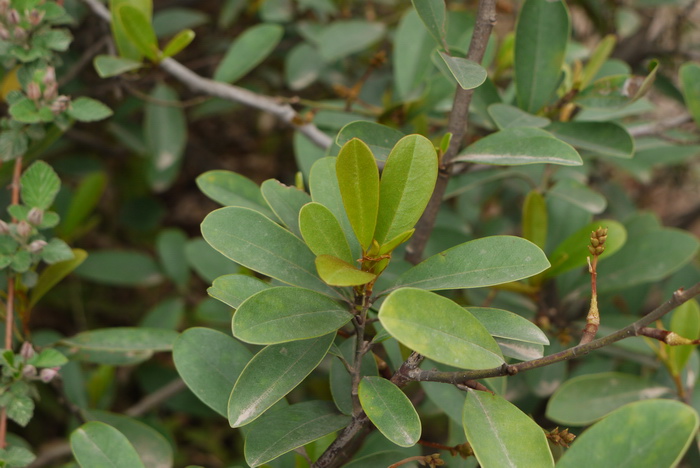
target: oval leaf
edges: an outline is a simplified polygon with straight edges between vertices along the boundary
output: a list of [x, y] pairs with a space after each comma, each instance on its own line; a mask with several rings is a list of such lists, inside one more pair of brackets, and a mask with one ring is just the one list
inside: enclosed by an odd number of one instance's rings
[[407, 347], [438, 362], [466, 369], [485, 369], [499, 366], [504, 362], [497, 344], [483, 325], [467, 311], [451, 300], [430, 292], [417, 289], [403, 288], [391, 293], [382, 304], [378, 317], [385, 329], [393, 336]]
[[553, 137], [547, 132], [537, 128], [521, 127], [519, 128], [507, 128], [479, 140], [465, 149], [455, 160], [500, 165], [519, 165], [547, 163], [568, 166], [579, 166], [583, 163], [579, 154], [573, 147], [566, 143]]
[[451, 56], [439, 50], [438, 54], [447, 66], [450, 72], [462, 89], [472, 89], [478, 87], [487, 79], [487, 71], [477, 63], [473, 61], [463, 58]]
[[384, 35], [385, 27], [383, 23], [379, 22], [370, 22], [362, 20], [336, 20], [322, 30], [318, 38], [318, 46], [322, 57], [328, 62], [335, 61], [349, 55], [363, 50], [379, 40]]
[[254, 294], [270, 287], [268, 283], [254, 277], [241, 274], [232, 274], [218, 277], [213, 282], [212, 286], [206, 290], [208, 294], [233, 308], [239, 308], [240, 304]]
[[116, 20], [120, 23], [122, 28], [133, 45], [145, 56], [151, 61], [156, 62], [159, 58], [158, 42], [149, 17], [140, 9], [130, 4], [120, 6], [117, 10]]
[[50, 165], [42, 161], [36, 161], [26, 169], [20, 178], [20, 194], [23, 203], [31, 208], [38, 208], [44, 210], [49, 209], [53, 203], [61, 185], [59, 177]]
[[630, 159], [634, 153], [634, 142], [628, 131], [619, 124], [611, 122], [553, 122], [545, 129], [558, 138], [577, 148], [587, 150], [597, 154]]
[[244, 32], [232, 43], [224, 57], [214, 72], [213, 80], [229, 83], [233, 83], [261, 63], [275, 48], [284, 34], [284, 30], [282, 26], [275, 24], [259, 24], [248, 29]]
[[696, 63], [684, 63], [679, 70], [679, 77], [684, 99], [687, 107], [697, 126], [700, 127], [700, 66]]
[[408, 270], [397, 279], [389, 290], [401, 287], [409, 287], [432, 290], [455, 289], [482, 287], [514, 281], [535, 275], [550, 266], [544, 254], [536, 245], [524, 239], [510, 236], [492, 236], [461, 244], [431, 257]]
[[[396, 31], [393, 47], [393, 77], [396, 91], [400, 100], [405, 101], [416, 95], [420, 85], [432, 70], [431, 59], [431, 53], [436, 45], [435, 41], [424, 26], [415, 10], [409, 9], [400, 21]], [[429, 0], [423, 3], [430, 4], [435, 3]], [[377, 152], [373, 149], [378, 158]]]
[[71, 347], [86, 350], [118, 352], [126, 353], [136, 351], [170, 351], [174, 342], [180, 334], [172, 330], [153, 328], [115, 327], [83, 332], [69, 338], [62, 339], [61, 344]]
[[[553, 467], [554, 461], [544, 431], [532, 419], [502, 397], [484, 392], [468, 390], [463, 410], [463, 424], [466, 436], [474, 451], [477, 459], [483, 468], [519, 467], [526, 468], [536, 467], [540, 468]], [[599, 466], [597, 465], [580, 465], [584, 466]]]
[[446, 48], [446, 43], [445, 38], [446, 32], [445, 28], [446, 14], [446, 8], [443, 0], [412, 0], [413, 5], [421, 20], [436, 42]]
[[342, 146], [352, 139], [357, 138], [366, 143], [377, 161], [385, 161], [394, 146], [405, 136], [403, 132], [387, 126], [373, 122], [367, 121], [355, 121], [344, 126], [339, 132], [335, 142], [339, 145]]
[[196, 182], [199, 188], [205, 195], [223, 206], [236, 206], [247, 207], [262, 212], [264, 215], [269, 213], [266, 202], [261, 193], [260, 187], [248, 178], [234, 172], [222, 170], [215, 170], [204, 173], [197, 177]]
[[107, 55], [97, 55], [93, 61], [93, 65], [96, 71], [101, 78], [108, 78], [141, 68], [143, 66], [142, 62], [133, 60], [127, 58]]
[[105, 467], [114, 468], [145, 468], [136, 451], [125, 436], [118, 430], [102, 422], [92, 421], [83, 425], [71, 433], [70, 438], [71, 450], [79, 465], [83, 468]]
[[330, 255], [338, 258], [348, 263], [352, 263], [354, 260], [348, 243], [340, 223], [330, 210], [320, 203], [313, 202], [307, 204], [302, 207], [299, 213], [299, 227], [304, 240], [313, 253], [318, 256], [325, 255]]
[[299, 226], [299, 216], [301, 208], [306, 204], [311, 202], [311, 197], [305, 192], [295, 187], [287, 186], [276, 180], [272, 179], [266, 181], [261, 185], [260, 190], [265, 200], [279, 220], [293, 233], [299, 237], [301, 237]]
[[698, 426], [698, 416], [693, 408], [675, 400], [648, 400], [628, 404], [613, 412], [581, 434], [557, 463], [557, 468], [577, 468], [583, 466], [593, 466], [603, 468], [653, 468], [677, 466], [695, 436]]
[[421, 434], [421, 422], [413, 405], [409, 399], [396, 385], [382, 377], [364, 377], [360, 382], [358, 390], [359, 399], [363, 409], [372, 422], [387, 439], [400, 446], [407, 447], [415, 445]]
[[593, 190], [586, 185], [574, 179], [562, 179], [555, 184], [548, 192], [549, 196], [560, 198], [571, 204], [579, 207], [593, 214], [598, 214], [603, 212], [607, 206], [607, 201], [604, 196]]
[[185, 48], [193, 41], [195, 37], [195, 33], [190, 29], [186, 29], [181, 31], [167, 43], [162, 53], [163, 58], [166, 58], [174, 56]]
[[499, 128], [500, 129], [522, 127], [533, 127], [540, 128], [545, 127], [551, 123], [549, 119], [531, 114], [511, 105], [496, 103], [490, 105], [487, 109], [488, 113]]
[[144, 129], [146, 144], [149, 155], [148, 177], [151, 187], [157, 192], [162, 192], [171, 186], [179, 172], [187, 140], [187, 125], [184, 111], [180, 104], [179, 97], [174, 89], [161, 83], [156, 86], [150, 94], [151, 99], [146, 104]]
[[335, 337], [335, 332], [321, 337], [268, 346], [255, 355], [245, 368], [238, 379], [231, 393], [228, 404], [228, 419], [231, 427], [238, 427], [246, 425], [256, 419], [293, 389], [316, 368], [328, 351]]
[[495, 339], [504, 355], [522, 360], [535, 359], [542, 356], [543, 350], [543, 345], [549, 345], [549, 341], [540, 328], [528, 320], [514, 313], [499, 309], [475, 307], [466, 308], [486, 329]]
[[374, 280], [377, 276], [372, 273], [360, 270], [352, 265], [338, 258], [328, 255], [320, 255], [315, 261], [317, 270], [321, 278], [328, 284], [334, 286], [357, 286], [366, 284]]

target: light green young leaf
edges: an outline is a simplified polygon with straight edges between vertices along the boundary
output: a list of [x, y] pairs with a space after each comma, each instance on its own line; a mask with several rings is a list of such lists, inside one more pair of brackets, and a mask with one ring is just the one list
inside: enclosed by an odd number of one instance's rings
[[214, 73], [213, 79], [220, 82], [232, 83], [238, 80], [262, 62], [275, 48], [281, 39], [284, 33], [282, 26], [275, 24], [261, 24], [250, 27], [236, 38], [219, 64]]
[[558, 138], [577, 148], [587, 150], [597, 154], [630, 159], [634, 153], [634, 142], [628, 131], [619, 124], [612, 122], [553, 122], [545, 129]]
[[381, 177], [378, 212], [376, 228], [374, 232], [374, 238], [381, 245], [412, 228], [421, 216], [433, 192], [437, 178], [438, 160], [433, 144], [426, 138], [419, 135], [410, 135], [403, 138], [394, 146], [388, 158]]
[[[672, 314], [669, 330], [674, 332], [685, 338], [693, 340], [700, 337], [700, 306], [695, 298], [678, 307]], [[691, 354], [697, 347], [697, 345], [679, 345], [668, 347], [669, 361], [672, 375], [680, 375], [687, 362]]]
[[70, 443], [72, 452], [79, 465], [83, 468], [107, 467], [112, 468], [145, 468], [135, 449], [120, 431], [104, 423], [96, 421], [92, 421], [82, 425], [70, 434]]
[[690, 62], [682, 65], [679, 70], [679, 77], [684, 99], [687, 107], [697, 126], [700, 127], [700, 64]]
[[396, 279], [388, 291], [403, 287], [408, 287], [432, 290], [457, 289], [483, 287], [515, 281], [532, 276], [546, 269], [550, 266], [543, 252], [534, 244], [524, 239], [510, 236], [493, 236], [464, 243], [433, 256], [410, 269]]
[[312, 289], [336, 298], [339, 294], [321, 280], [316, 274], [315, 257], [303, 241], [265, 216], [248, 208], [236, 207], [225, 207], [210, 213], [202, 222], [202, 233], [205, 240], [215, 249], [230, 259], [253, 270], [292, 285]]
[[438, 55], [444, 62], [452, 75], [462, 89], [472, 89], [481, 85], [486, 79], [488, 75], [486, 70], [482, 66], [475, 62], [464, 58], [451, 56], [439, 50]]
[[597, 75], [602, 66], [608, 59], [613, 50], [617, 40], [614, 34], [607, 34], [598, 44], [593, 52], [592, 52], [588, 61], [581, 72], [581, 88], [585, 88]]
[[387, 439], [400, 446], [407, 447], [415, 445], [421, 434], [421, 423], [418, 415], [413, 405], [409, 399], [398, 387], [388, 380], [382, 377], [364, 377], [360, 382], [358, 390], [359, 399], [363, 409], [371, 421]]
[[230, 274], [216, 278], [211, 287], [206, 290], [209, 295], [230, 306], [237, 309], [241, 304], [244, 301], [254, 294], [270, 287], [268, 283], [251, 276], [240, 274]]
[[311, 202], [311, 197], [305, 192], [295, 187], [289, 187], [274, 179], [268, 179], [261, 185], [260, 190], [265, 200], [280, 221], [294, 234], [298, 237], [301, 237], [299, 226], [300, 209], [306, 204]]
[[167, 43], [162, 53], [162, 57], [165, 58], [171, 57], [177, 54], [189, 45], [193, 41], [195, 37], [195, 33], [191, 29], [187, 29], [181, 31]]
[[467, 311], [449, 299], [430, 292], [411, 288], [402, 288], [389, 295], [382, 304], [378, 317], [383, 327], [399, 341], [409, 348], [438, 362], [465, 369], [483, 369], [495, 367], [503, 364], [503, 359], [498, 345], [483, 325]]
[[654, 383], [635, 375], [613, 372], [600, 373], [583, 375], [567, 380], [556, 390], [547, 403], [546, 417], [562, 425], [587, 426], [602, 418], [609, 413], [628, 403], [649, 398], [658, 398], [668, 393], [672, 393], [671, 389]]
[[71, 101], [70, 106], [67, 111], [67, 114], [78, 121], [85, 122], [90, 122], [102, 120], [113, 115], [113, 111], [111, 109], [101, 102], [87, 97], [80, 97]]
[[226, 417], [229, 396], [233, 387], [241, 372], [252, 357], [252, 353], [242, 344], [226, 334], [207, 328], [190, 328], [182, 333], [173, 346], [173, 359], [176, 369], [191, 391], [204, 403], [222, 416]]
[[478, 461], [483, 468], [495, 468], [508, 467], [527, 468], [536, 467], [541, 468], [554, 467], [554, 461], [544, 431], [528, 416], [515, 406], [499, 395], [492, 395], [486, 392], [468, 390], [463, 411], [463, 425], [467, 439], [474, 451]]
[[404, 133], [396, 129], [374, 122], [359, 120], [350, 123], [341, 128], [336, 139], [338, 145], [342, 146], [354, 138], [358, 138], [368, 146], [377, 161], [385, 161], [394, 146], [405, 136]]
[[357, 286], [366, 284], [376, 279], [376, 275], [367, 271], [363, 271], [348, 263], [338, 258], [328, 255], [319, 255], [315, 261], [316, 267], [320, 277], [329, 285], [342, 287], [347, 286]]
[[200, 190], [207, 196], [223, 206], [238, 206], [250, 208], [270, 217], [271, 213], [264, 198], [261, 193], [259, 186], [246, 177], [234, 172], [222, 170], [212, 170], [204, 173], [197, 177], [196, 182]]
[[643, 96], [651, 88], [658, 70], [658, 61], [652, 60], [648, 68], [649, 73], [646, 77], [634, 75], [615, 75], [602, 78], [596, 81], [583, 90], [574, 98], [574, 102], [585, 108], [595, 108], [602, 109], [619, 108], [630, 104], [636, 101]]
[[36, 207], [42, 210], [46, 210], [51, 207], [60, 188], [61, 183], [58, 176], [51, 166], [42, 161], [36, 161], [24, 171], [20, 179], [20, 193], [22, 201], [27, 206], [32, 208]]
[[500, 129], [522, 127], [533, 127], [540, 128], [545, 127], [550, 124], [550, 120], [544, 117], [540, 117], [526, 112], [516, 107], [507, 104], [499, 103], [495, 103], [488, 106], [487, 110], [489, 115]]
[[313, 253], [318, 256], [323, 255], [331, 255], [351, 264], [355, 261], [344, 233], [339, 222], [330, 210], [320, 203], [313, 202], [304, 205], [299, 213], [299, 227], [304, 240]]
[[[613, 412], [581, 434], [557, 463], [557, 468], [578, 468], [582, 466], [593, 466], [603, 468], [653, 468], [677, 466], [693, 440], [698, 429], [698, 415], [692, 407], [675, 400], [646, 400], [628, 404]], [[619, 430], [622, 428], [633, 428], [634, 430]]]
[[522, 224], [522, 229], [523, 237], [536, 245], [541, 249], [545, 249], [547, 234], [547, 208], [545, 200], [539, 191], [533, 190], [527, 194], [523, 207]]
[[546, 131], [536, 128], [526, 127], [508, 128], [487, 136], [470, 145], [457, 156], [454, 160], [501, 165], [517, 165], [545, 163], [569, 166], [578, 166], [582, 165], [581, 157], [575, 149], [568, 144], [554, 137]]
[[521, 9], [517, 23], [515, 39], [514, 76], [518, 106], [528, 112], [535, 114], [552, 99], [560, 81], [561, 71], [570, 34], [570, 21], [567, 8], [563, 1], [535, 0], [526, 0]]
[[413, 5], [420, 18], [425, 26], [437, 43], [441, 44], [444, 49], [448, 49], [445, 37], [446, 33], [445, 25], [446, 21], [446, 10], [444, 0], [412, 0]]
[[375, 160], [368, 146], [359, 139], [352, 139], [341, 148], [336, 161], [336, 169], [338, 184], [342, 198], [344, 207], [353, 230], [364, 250], [368, 249], [371, 244], [376, 225], [379, 202], [379, 171]]
[[274, 287], [265, 289], [251, 296], [240, 305], [233, 317], [232, 324], [233, 335], [242, 341], [254, 344], [266, 345], [319, 337], [337, 330], [349, 322], [353, 318], [346, 306], [321, 294], [307, 289], [291, 287]]
[[250, 426], [247, 433], [244, 453], [247, 463], [251, 466], [260, 466], [296, 448], [300, 447], [341, 429], [350, 422], [350, 417], [338, 413], [330, 402], [320, 401], [307, 401], [274, 411]]
[[[177, 177], [182, 161], [187, 140], [187, 124], [185, 115], [179, 101], [179, 97], [174, 89], [160, 82], [149, 95], [153, 99], [146, 103], [144, 130], [146, 143], [149, 155], [148, 175], [151, 188], [160, 193], [170, 187]], [[165, 102], [172, 103], [171, 105], [164, 104]]]
[[231, 427], [238, 427], [246, 425], [256, 419], [293, 389], [315, 369], [327, 353], [335, 337], [335, 332], [321, 337], [268, 346], [256, 354], [241, 373], [231, 393], [228, 404], [228, 420]]
[[151, 61], [158, 62], [160, 53], [157, 38], [153, 29], [149, 15], [145, 14], [142, 9], [130, 4], [124, 4], [117, 9], [116, 14], [115, 21], [119, 22], [128, 39], [139, 51]]
[[135, 61], [140, 62], [144, 54], [140, 50], [130, 39], [121, 21], [117, 20], [121, 7], [127, 5], [140, 10], [150, 24], [152, 13], [152, 0], [110, 0], [109, 2], [111, 15], [113, 19], [110, 23], [112, 34], [115, 40], [119, 54], [123, 58]]

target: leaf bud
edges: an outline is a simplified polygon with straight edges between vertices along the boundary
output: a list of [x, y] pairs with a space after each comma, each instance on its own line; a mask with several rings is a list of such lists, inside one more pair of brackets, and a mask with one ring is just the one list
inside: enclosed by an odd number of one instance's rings
[[26, 238], [31, 234], [33, 229], [31, 225], [26, 221], [25, 220], [21, 220], [17, 225], [16, 230], [17, 230], [17, 234], [22, 238]]
[[36, 240], [32, 242], [31, 242], [28, 247], [29, 252], [36, 254], [40, 253], [47, 244], [47, 242], [43, 240]]
[[39, 375], [41, 380], [45, 383], [47, 383], [51, 381], [58, 374], [59, 368], [60, 367], [52, 367], [50, 368], [45, 368], [41, 370]]
[[33, 207], [29, 212], [27, 216], [27, 221], [34, 226], [39, 226], [43, 222], [44, 212], [41, 208]]
[[27, 86], [27, 95], [31, 100], [35, 102], [39, 100], [41, 98], [42, 92], [40, 87], [38, 83], [34, 82], [30, 82]]
[[5, 235], [10, 233], [9, 225], [6, 222], [2, 220], [0, 220], [0, 234]]
[[54, 115], [60, 114], [64, 112], [68, 109], [70, 102], [70, 98], [64, 95], [60, 95], [55, 99], [51, 105], [51, 110]]
[[20, 16], [18, 11], [17, 10], [13, 8], [6, 12], [6, 19], [8, 23], [12, 25], [16, 25], [19, 24], [20, 20]]
[[28, 19], [30, 23], [34, 26], [38, 26], [40, 24], [43, 19], [45, 12], [43, 11], [39, 11], [35, 9], [34, 9], [29, 12]]

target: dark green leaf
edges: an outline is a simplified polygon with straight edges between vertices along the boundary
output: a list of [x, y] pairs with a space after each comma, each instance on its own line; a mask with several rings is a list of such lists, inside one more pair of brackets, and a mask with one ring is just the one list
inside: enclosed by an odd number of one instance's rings
[[[393, 77], [395, 86], [399, 99], [406, 101], [418, 90], [420, 85], [427, 77], [431, 70], [431, 53], [436, 45], [434, 40], [424, 26], [419, 16], [414, 9], [409, 9], [400, 21], [395, 35], [393, 47]], [[373, 152], [377, 155], [376, 151], [372, 148]]]
[[500, 129], [522, 127], [533, 127], [540, 128], [545, 127], [550, 124], [550, 120], [546, 118], [537, 116], [524, 111], [516, 107], [501, 103], [496, 103], [488, 106], [487, 110], [489, 115]]
[[87, 253], [81, 249], [72, 249], [73, 258], [69, 260], [50, 265], [41, 272], [36, 284], [31, 290], [30, 295], [29, 306], [32, 307], [49, 291], [59, 282], [80, 265], [87, 257]]
[[597, 154], [605, 155], [623, 158], [632, 158], [634, 151], [634, 142], [628, 131], [620, 125], [612, 122], [553, 122], [546, 129], [558, 138], [577, 148], [587, 150]]
[[146, 104], [144, 130], [144, 134], [149, 155], [148, 175], [150, 184], [154, 191], [161, 192], [169, 188], [173, 183], [179, 172], [187, 140], [187, 125], [184, 112], [180, 104], [178, 95], [174, 89], [160, 82], [150, 94], [151, 99]]
[[266, 215], [271, 214], [267, 205], [261, 193], [259, 186], [249, 179], [241, 175], [234, 172], [221, 170], [215, 170], [206, 172], [197, 177], [196, 182], [200, 190], [207, 196], [218, 203], [224, 206], [238, 206], [251, 208]]
[[78, 276], [91, 281], [116, 286], [148, 286], [160, 283], [163, 279], [161, 272], [153, 259], [149, 256], [139, 252], [115, 250], [104, 250], [90, 253], [88, 257], [75, 271]]
[[445, 38], [446, 34], [445, 24], [446, 20], [446, 10], [444, 0], [412, 0], [413, 5], [421, 20], [436, 42], [440, 44], [447, 50], [447, 46]]
[[80, 97], [71, 101], [70, 106], [67, 111], [68, 115], [77, 120], [83, 122], [90, 122], [102, 120], [113, 115], [112, 110], [104, 104], [97, 100], [86, 97]]
[[352, 122], [344, 126], [339, 132], [336, 139], [336, 143], [341, 146], [345, 145], [349, 141], [354, 138], [358, 138], [368, 146], [377, 161], [385, 161], [392, 149], [405, 135], [400, 131], [384, 125], [373, 122], [360, 120]]
[[261, 186], [260, 189], [265, 200], [279, 220], [293, 233], [299, 237], [301, 237], [299, 226], [300, 211], [303, 206], [311, 201], [311, 197], [305, 192], [295, 187], [290, 187], [285, 185], [274, 179], [266, 180]]
[[121, 432], [114, 428], [101, 422], [92, 421], [82, 425], [70, 434], [70, 443], [73, 454], [81, 468], [145, 468], [135, 449]]
[[451, 56], [439, 50], [438, 55], [444, 62], [452, 75], [462, 89], [472, 89], [481, 85], [487, 77], [487, 71], [477, 63], [464, 58]]
[[363, 50], [381, 39], [385, 32], [385, 27], [383, 23], [379, 22], [370, 22], [363, 20], [336, 20], [322, 30], [319, 36], [319, 40], [318, 45], [321, 56], [328, 62], [336, 61], [349, 55]]
[[679, 70], [679, 77], [684, 99], [687, 107], [697, 126], [700, 126], [700, 64], [689, 62], [682, 65]]
[[292, 48], [285, 58], [285, 80], [290, 89], [297, 91], [305, 88], [314, 82], [320, 75], [323, 69], [324, 62], [317, 49], [306, 43], [301, 43]]
[[360, 382], [358, 390], [359, 398], [363, 409], [371, 421], [387, 439], [400, 446], [409, 447], [414, 445], [421, 436], [421, 422], [413, 405], [406, 395], [394, 384], [382, 377], [364, 377]]
[[229, 48], [226, 54], [214, 72], [214, 80], [228, 83], [232, 83], [238, 80], [263, 61], [275, 48], [284, 34], [283, 28], [276, 24], [259, 24], [248, 29], [235, 39]]
[[208, 294], [233, 308], [238, 308], [242, 302], [254, 294], [270, 287], [268, 284], [254, 277], [240, 274], [231, 274], [218, 277], [213, 282], [212, 286], [206, 290]]
[[188, 241], [185, 247], [185, 256], [190, 267], [204, 280], [209, 283], [221, 276], [240, 272], [240, 266], [233, 262], [210, 246], [203, 238], [196, 238]]
[[542, 357], [543, 351], [543, 345], [549, 345], [549, 341], [541, 329], [530, 321], [514, 313], [499, 309], [476, 307], [468, 307], [467, 309], [486, 329], [495, 339], [504, 355], [522, 360], [528, 360]]
[[575, 206], [577, 206], [593, 214], [599, 214], [603, 212], [607, 206], [607, 201], [604, 196], [595, 191], [584, 184], [574, 179], [562, 179], [555, 184], [548, 192], [548, 196], [562, 199]]
[[532, 190], [527, 195], [523, 206], [522, 227], [523, 237], [536, 245], [541, 249], [544, 249], [546, 244], [548, 219], [547, 218], [547, 207], [544, 198], [540, 192], [536, 190]]
[[185, 288], [190, 278], [190, 271], [185, 254], [185, 250], [187, 243], [187, 236], [181, 229], [171, 228], [160, 232], [156, 240], [156, 247], [159, 259], [163, 267], [164, 273], [180, 288]]

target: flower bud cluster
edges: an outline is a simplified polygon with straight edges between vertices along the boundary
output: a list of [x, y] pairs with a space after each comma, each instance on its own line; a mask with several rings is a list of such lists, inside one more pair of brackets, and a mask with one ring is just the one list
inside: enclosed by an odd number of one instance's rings
[[598, 256], [604, 252], [605, 248], [604, 244], [607, 238], [608, 230], [609, 229], [600, 227], [596, 230], [591, 232], [590, 241], [590, 245], [587, 247], [591, 255]]
[[34, 357], [36, 353], [31, 343], [29, 342], [24, 342], [21, 347], [19, 355], [25, 364], [20, 367], [22, 377], [23, 377], [29, 380], [40, 380], [47, 383], [53, 380], [59, 372], [60, 367], [49, 367], [38, 370], [33, 364], [26, 364], [27, 361]]
[[0, 235], [4, 235], [9, 236], [17, 242], [20, 248], [28, 251], [33, 254], [40, 254], [47, 244], [45, 240], [41, 239], [31, 238], [36, 234], [44, 219], [44, 210], [34, 207], [28, 213], [26, 219], [10, 223], [0, 220]]

